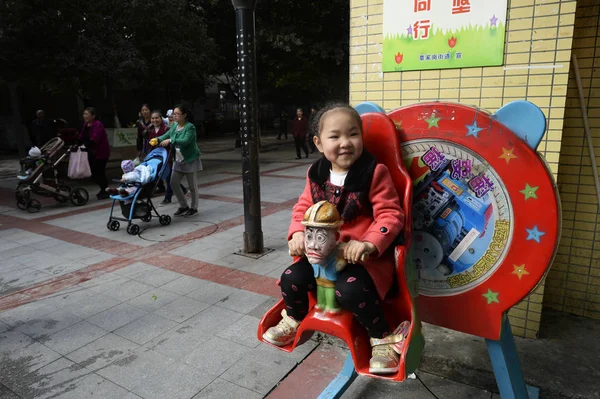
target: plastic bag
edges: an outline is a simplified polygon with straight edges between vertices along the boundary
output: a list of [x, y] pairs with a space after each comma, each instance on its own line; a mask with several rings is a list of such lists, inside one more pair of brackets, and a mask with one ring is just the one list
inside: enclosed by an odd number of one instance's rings
[[135, 167], [139, 166], [141, 163], [140, 157], [136, 157], [133, 161]]
[[35, 146], [31, 148], [28, 153], [29, 157], [35, 158], [36, 157], [40, 157], [42, 154], [40, 149], [36, 146]]
[[76, 152], [71, 152], [70, 157], [68, 169], [68, 177], [72, 179], [80, 179], [87, 178], [91, 176], [91, 171], [90, 166], [88, 160], [87, 152], [82, 151], [81, 147], [79, 147]]
[[184, 161], [184, 158], [181, 152], [180, 148], [177, 147], [176, 150], [176, 154], [175, 158], [176, 162], [180, 163]]

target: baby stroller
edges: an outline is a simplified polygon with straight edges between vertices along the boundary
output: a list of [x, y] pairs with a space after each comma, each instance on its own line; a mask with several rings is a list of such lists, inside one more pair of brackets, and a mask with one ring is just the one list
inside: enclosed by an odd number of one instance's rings
[[20, 179], [15, 194], [18, 208], [32, 213], [37, 212], [41, 209], [41, 203], [36, 199], [31, 198], [31, 192], [46, 197], [53, 197], [57, 202], [64, 203], [69, 201], [76, 206], [80, 206], [84, 205], [88, 202], [89, 196], [88, 192], [83, 188], [79, 187], [71, 189], [71, 187], [58, 179], [58, 164], [66, 158], [71, 148], [65, 147], [62, 139], [55, 137], [47, 142], [40, 150], [41, 155], [33, 157], [30, 156], [20, 159], [21, 172], [18, 178]]
[[[137, 235], [140, 231], [139, 225], [132, 223], [133, 219], [140, 219], [145, 222], [151, 222], [153, 210], [162, 226], [171, 224], [171, 217], [168, 215], [160, 215], [152, 202], [151, 198], [155, 191], [160, 180], [166, 176], [169, 166], [168, 161], [170, 154], [163, 148], [157, 148], [148, 153], [142, 165], [152, 166], [153, 173], [151, 181], [145, 184], [139, 183], [122, 183], [120, 187], [130, 187], [134, 186], [139, 188], [135, 192], [127, 196], [122, 196], [118, 194], [110, 196], [113, 200], [107, 228], [112, 231], [117, 231], [120, 227], [119, 221], [128, 221], [127, 232], [132, 235]], [[113, 216], [114, 208], [117, 201], [119, 202], [123, 217]]]

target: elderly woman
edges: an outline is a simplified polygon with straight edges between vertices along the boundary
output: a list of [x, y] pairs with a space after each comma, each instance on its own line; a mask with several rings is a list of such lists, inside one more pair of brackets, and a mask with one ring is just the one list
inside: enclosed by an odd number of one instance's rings
[[96, 119], [96, 110], [92, 107], [87, 107], [83, 113], [84, 125], [80, 133], [80, 139], [87, 149], [88, 159], [93, 179], [99, 187], [100, 191], [96, 195], [98, 199], [105, 199], [110, 196], [104, 191], [108, 186], [108, 181], [106, 175], [106, 167], [110, 154], [110, 148], [107, 133], [102, 122]]
[[[175, 157], [170, 184], [179, 202], [179, 207], [173, 216], [192, 216], [197, 214], [198, 195], [197, 191], [196, 174], [203, 169], [197, 144], [196, 128], [193, 124], [189, 122], [190, 112], [186, 107], [179, 105], [174, 108], [173, 114], [174, 122], [167, 133], [157, 138], [159, 144], [164, 147], [173, 146]], [[181, 187], [181, 181], [185, 175], [191, 195], [191, 207], [188, 206], [184, 193]]]

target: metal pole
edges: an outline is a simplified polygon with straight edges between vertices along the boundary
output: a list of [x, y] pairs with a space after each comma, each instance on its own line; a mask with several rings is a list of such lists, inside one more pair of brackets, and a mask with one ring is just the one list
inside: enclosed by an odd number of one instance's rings
[[261, 222], [260, 182], [259, 167], [257, 97], [255, 42], [255, 12], [256, 0], [231, 0], [235, 10], [236, 22], [236, 33], [239, 91], [239, 115], [243, 176], [244, 212], [245, 225], [244, 240], [244, 253], [263, 253], [263, 236]]

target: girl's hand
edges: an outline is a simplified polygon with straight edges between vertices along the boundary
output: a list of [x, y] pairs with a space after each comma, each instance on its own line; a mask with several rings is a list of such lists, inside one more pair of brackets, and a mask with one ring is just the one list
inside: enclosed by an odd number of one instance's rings
[[304, 236], [304, 232], [296, 232], [292, 235], [292, 239], [288, 242], [289, 252], [290, 256], [304, 256], [305, 254]]
[[372, 243], [368, 242], [363, 242], [352, 240], [345, 245], [344, 250], [344, 258], [350, 263], [358, 263], [361, 261], [365, 262], [369, 255], [376, 251], [376, 247]]
[[167, 140], [163, 140], [160, 144], [162, 147], [167, 147], [171, 142], [171, 140], [169, 139], [165, 139]]

